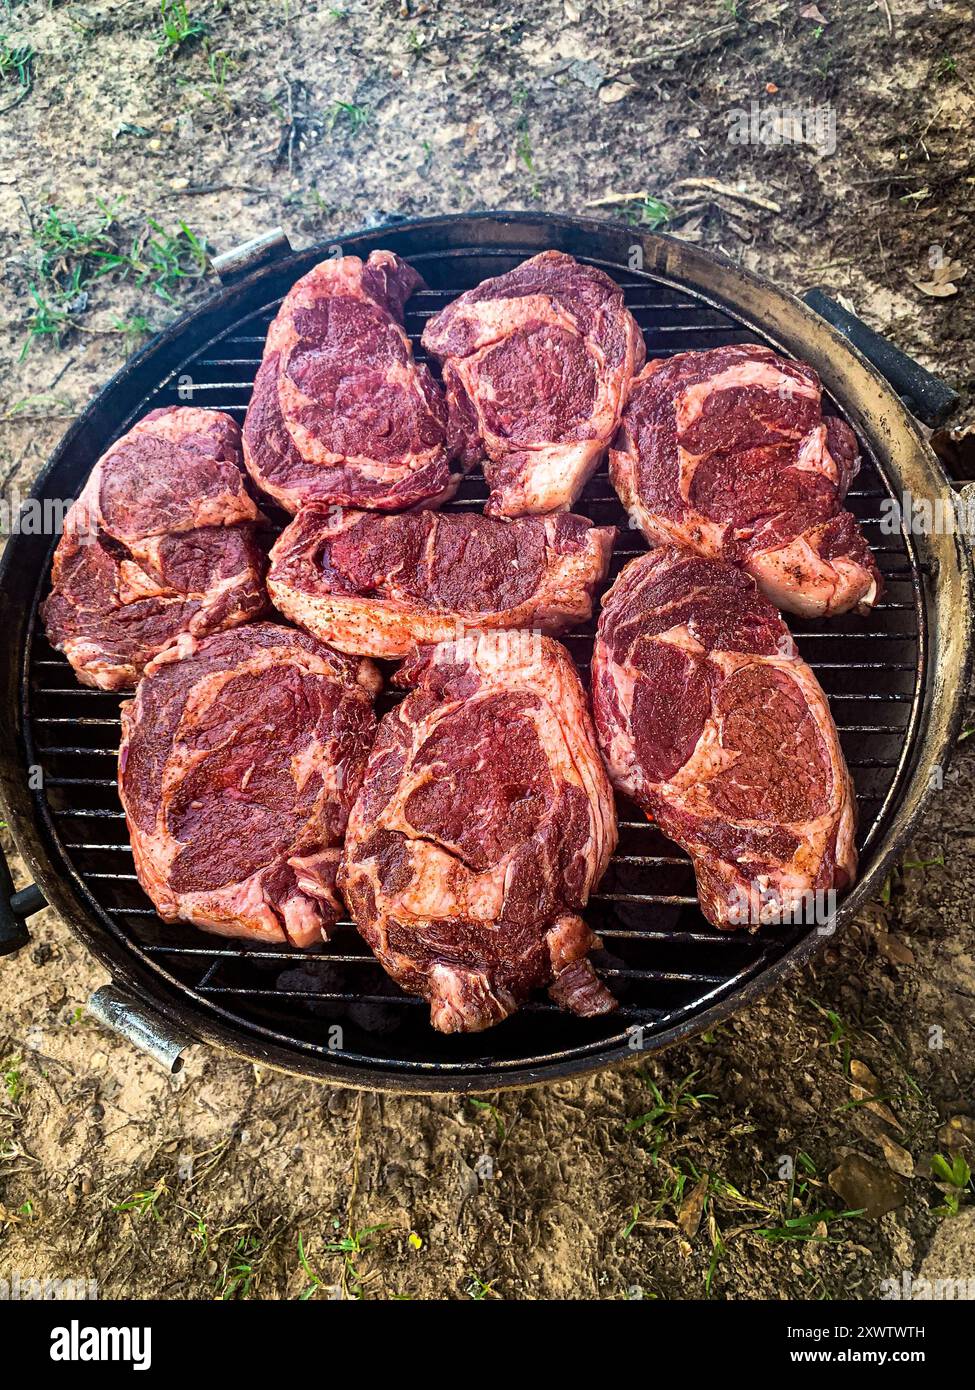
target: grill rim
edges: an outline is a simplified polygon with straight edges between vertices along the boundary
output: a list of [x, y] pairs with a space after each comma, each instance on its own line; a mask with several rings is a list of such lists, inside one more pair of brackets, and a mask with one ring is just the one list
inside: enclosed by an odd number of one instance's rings
[[[741, 321], [790, 354], [813, 363], [831, 393], [869, 444], [888, 483], [922, 496], [951, 495], [947, 481], [913, 421], [888, 384], [837, 331], [795, 297], [727, 261], [661, 234], [641, 233], [620, 224], [553, 214], [486, 212], [420, 219], [371, 228], [292, 252], [221, 288], [190, 314], [184, 315], [121, 367], [66, 433], [30, 493], [39, 497], [66, 455], [86, 446], [93, 463], [111, 435], [127, 428], [184, 361], [192, 343], [197, 357], [225, 333], [236, 301], [274, 276], [298, 275], [338, 241], [349, 253], [384, 244], [410, 258], [478, 253], [524, 255], [551, 245], [620, 270], [632, 245], [643, 247], [642, 272]], [[223, 1021], [216, 1000], [197, 1005], [191, 986], [176, 986], [147, 966], [90, 916], [83, 879], [61, 849], [61, 838], [27, 788], [30, 649], [35, 607], [39, 597], [38, 570], [48, 564], [53, 543], [46, 537], [31, 537], [34, 562], [15, 568], [14, 559], [28, 556], [25, 536], [12, 536], [0, 565], [0, 610], [8, 635], [2, 650], [2, 696], [16, 716], [0, 725], [0, 793], [17, 846], [46, 897], [118, 983], [126, 985], [176, 1024], [240, 1057], [336, 1084], [418, 1093], [479, 1091], [529, 1085], [593, 1072], [626, 1059], [635, 1060], [716, 1024], [781, 982], [815, 955], [830, 937], [811, 931], [770, 960], [760, 957], [742, 984], [721, 987], [722, 998], [655, 1035], [641, 1051], [602, 1040], [579, 1056], [552, 1049], [541, 1066], [490, 1065], [478, 1072], [440, 1072], [441, 1062], [412, 1062], [410, 1072], [399, 1072], [380, 1062], [347, 1065], [287, 1046]], [[972, 574], [958, 534], [950, 537], [905, 536], [916, 602], [920, 698], [914, 698], [898, 773], [888, 793], [887, 824], [872, 863], [839, 907], [835, 929], [840, 930], [875, 890], [923, 811], [930, 791], [930, 768], [946, 765], [957, 736], [972, 658]], [[125, 419], [101, 420], [112, 395], [127, 389], [135, 402]], [[28, 600], [17, 607], [14, 598], [19, 574]], [[397, 245], [411, 236], [421, 243], [411, 248]], [[909, 488], [911, 475], [929, 486]]]

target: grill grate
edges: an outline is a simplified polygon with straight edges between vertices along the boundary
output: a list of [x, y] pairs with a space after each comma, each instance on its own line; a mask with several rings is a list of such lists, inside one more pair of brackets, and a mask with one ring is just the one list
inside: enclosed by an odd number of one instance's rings
[[[36, 803], [92, 912], [142, 963], [242, 1032], [308, 1054], [327, 1055], [332, 1024], [344, 1030], [336, 1062], [379, 1066], [421, 1079], [432, 1070], [464, 1075], [539, 1067], [556, 1059], [586, 1058], [627, 1042], [627, 1029], [640, 1024], [647, 1041], [737, 990], [783, 955], [809, 928], [768, 929], [753, 936], [713, 931], [697, 910], [691, 864], [634, 806], [620, 802], [620, 845], [587, 915], [605, 945], [593, 958], [621, 1002], [618, 1013], [598, 1020], [577, 1020], [540, 998], [487, 1035], [443, 1038], [429, 1030], [424, 1003], [402, 993], [385, 975], [349, 922], [342, 922], [332, 941], [308, 953], [273, 947], [252, 948], [161, 922], [136, 881], [115, 779], [120, 696], [78, 687], [67, 662], [48, 646], [35, 610], [47, 587], [46, 574], [38, 589], [24, 682], [27, 759], [44, 770]], [[884, 600], [865, 618], [848, 615], [830, 622], [789, 620], [797, 643], [828, 695], [857, 791], [860, 813], [859, 846], [866, 856], [882, 836], [908, 757], [917, 717], [924, 644], [924, 613], [916, 559], [904, 534], [883, 534], [879, 507], [893, 492], [863, 440], [864, 464], [847, 501], [867, 535], [888, 586]], [[150, 407], [190, 402], [224, 410], [241, 422], [276, 299], [235, 321], [203, 348], [190, 354], [118, 426], [116, 438]], [[597, 259], [581, 257], [615, 275], [644, 333], [649, 358], [736, 341], [777, 345], [693, 294]], [[471, 248], [409, 256], [431, 286], [408, 305], [407, 327], [415, 346], [427, 317], [485, 276], [509, 269], [534, 250]], [[577, 510], [599, 522], [622, 526], [609, 580], [646, 545], [631, 529], [603, 470], [591, 481]], [[449, 510], [480, 509], [488, 492], [480, 475], [465, 479]], [[586, 679], [594, 625], [587, 623], [563, 638]], [[398, 697], [388, 692], [381, 710]]]

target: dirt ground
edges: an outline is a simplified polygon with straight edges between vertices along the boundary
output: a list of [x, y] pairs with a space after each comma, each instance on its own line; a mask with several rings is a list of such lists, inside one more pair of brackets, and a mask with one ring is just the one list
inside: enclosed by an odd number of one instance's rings
[[[70, 4], [4, 1], [0, 19], [0, 225], [4, 241], [0, 310], [0, 473], [5, 488], [26, 487], [71, 419], [146, 334], [213, 289], [180, 224], [218, 253], [280, 222], [298, 246], [389, 217], [502, 206], [652, 218], [797, 290], [821, 282], [965, 394], [959, 422], [971, 420], [975, 179], [970, 136], [975, 96], [972, 8], [949, 0], [861, 2], [521, 0], [508, 4], [198, 2], [188, 13], [208, 30], [165, 44], [159, 6], [130, 0]], [[174, 1080], [83, 1015], [84, 1000], [105, 978], [51, 910], [32, 920], [33, 946], [0, 968], [0, 1278], [90, 1279], [104, 1297], [721, 1298], [868, 1298], [905, 1270], [975, 1271], [972, 1195], [954, 1155], [975, 1163], [975, 739], [969, 740], [889, 889], [809, 972], [716, 1031], [643, 1067], [483, 1102], [383, 1097], [314, 1087], [195, 1048]], [[752, 104], [826, 114], [818, 145], [732, 143], [728, 129]], [[65, 245], [65, 221], [125, 252], [102, 277]]]

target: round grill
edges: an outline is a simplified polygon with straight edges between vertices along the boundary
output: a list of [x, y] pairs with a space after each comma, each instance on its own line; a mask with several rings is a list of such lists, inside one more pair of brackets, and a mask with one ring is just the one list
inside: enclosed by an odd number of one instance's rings
[[[238, 944], [160, 920], [136, 881], [116, 784], [120, 696], [79, 687], [69, 666], [47, 643], [36, 611], [47, 590], [51, 542], [20, 537], [9, 546], [6, 589], [19, 587], [25, 610], [6, 687], [18, 706], [16, 759], [5, 758], [5, 786], [40, 885], [112, 971], [196, 1033], [248, 1055], [332, 1080], [417, 1090], [486, 1088], [567, 1074], [660, 1046], [721, 1016], [812, 952], [826, 937], [813, 926], [765, 929], [755, 934], [717, 932], [699, 914], [689, 860], [630, 804], [619, 802], [620, 845], [587, 913], [604, 946], [593, 961], [620, 1001], [618, 1013], [580, 1020], [540, 998], [485, 1035], [443, 1037], [430, 1030], [426, 1003], [407, 996], [390, 981], [347, 920], [329, 943], [307, 952]], [[839, 913], [839, 926], [874, 884], [917, 807], [934, 736], [949, 738], [965, 653], [958, 654], [952, 690], [935, 692], [930, 647], [941, 614], [934, 579], [943, 563], [901, 530], [886, 534], [881, 505], [904, 489], [888, 439], [870, 425], [858, 389], [839, 386], [811, 332], [808, 354], [776, 320], [784, 302], [793, 314], [809, 314], [791, 300], [676, 243], [607, 225], [557, 218], [484, 216], [397, 226], [344, 239], [342, 251], [364, 255], [381, 245], [408, 257], [430, 285], [407, 305], [407, 329], [417, 349], [425, 320], [456, 295], [551, 245], [613, 275], [645, 335], [648, 358], [730, 343], [755, 342], [811, 360], [832, 387], [826, 399], [858, 431], [864, 462], [847, 501], [870, 542], [888, 589], [870, 616], [806, 621], [788, 618], [800, 650], [827, 693], [858, 794], [861, 881]], [[276, 261], [233, 285], [151, 345], [120, 373], [69, 434], [38, 486], [42, 497], [74, 496], [98, 455], [149, 408], [189, 402], [226, 411], [241, 423], [269, 324], [287, 287], [330, 249], [318, 247]], [[611, 575], [647, 547], [615, 497], [604, 467], [588, 486], [575, 511], [620, 528]], [[817, 330], [844, 368], [850, 360], [907, 427], [900, 406], [852, 353], [821, 324]], [[448, 510], [481, 509], [488, 491], [481, 476], [467, 477]], [[594, 627], [591, 622], [563, 638], [586, 680]], [[675, 264], [691, 259], [727, 285], [721, 297]], [[769, 302], [766, 325], [733, 293], [744, 285]], [[968, 603], [967, 579], [957, 556], [950, 578]], [[28, 766], [42, 769], [42, 787], [24, 796]], [[632, 269], [634, 244], [643, 248], [643, 269]], [[390, 691], [379, 702], [382, 712], [398, 697]]]

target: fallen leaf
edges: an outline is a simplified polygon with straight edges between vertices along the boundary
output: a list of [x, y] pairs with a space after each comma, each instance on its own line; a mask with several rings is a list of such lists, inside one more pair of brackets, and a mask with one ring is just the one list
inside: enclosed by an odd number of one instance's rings
[[815, 4], [809, 4], [799, 10], [800, 17], [812, 20], [820, 24], [824, 25], [828, 24], [828, 20], [821, 12]]
[[704, 1175], [689, 1194], [683, 1200], [678, 1218], [678, 1223], [685, 1236], [690, 1240], [695, 1236], [699, 1228], [709, 1184], [709, 1177]]
[[878, 1098], [881, 1090], [878, 1080], [866, 1065], [857, 1059], [851, 1059], [850, 1071], [853, 1082], [850, 1087], [853, 1100], [897, 1130], [903, 1131], [903, 1126], [886, 1102]]
[[879, 1168], [861, 1155], [855, 1153], [846, 1156], [829, 1175], [828, 1180], [830, 1186], [841, 1198], [849, 1210], [862, 1210], [869, 1219], [877, 1219], [901, 1206], [905, 1199], [906, 1191], [903, 1183], [896, 1175], [888, 1170]]
[[961, 1114], [951, 1117], [938, 1131], [938, 1138], [941, 1144], [951, 1153], [962, 1151], [971, 1148], [975, 1148], [975, 1118], [968, 1115]]
[[906, 966], [915, 964], [915, 956], [909, 947], [897, 937], [887, 932], [879, 931], [875, 934], [876, 945], [879, 953], [892, 964]]
[[860, 1059], [852, 1058], [850, 1062], [850, 1073], [856, 1083], [872, 1096], [877, 1095], [881, 1089], [877, 1078], [867, 1066]]
[[892, 1171], [904, 1178], [913, 1178], [915, 1174], [915, 1166], [913, 1156], [905, 1149], [885, 1134], [878, 1133], [877, 1140]]
[[947, 258], [939, 266], [935, 267], [930, 279], [924, 280], [914, 277], [909, 277], [910, 283], [928, 297], [945, 298], [958, 294], [958, 282], [966, 276], [967, 268], [959, 262]]
[[581, 17], [582, 11], [579, 5], [572, 0], [564, 0], [564, 11], [566, 19], [570, 23], [577, 23]]

